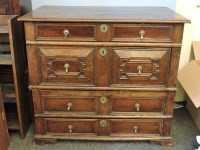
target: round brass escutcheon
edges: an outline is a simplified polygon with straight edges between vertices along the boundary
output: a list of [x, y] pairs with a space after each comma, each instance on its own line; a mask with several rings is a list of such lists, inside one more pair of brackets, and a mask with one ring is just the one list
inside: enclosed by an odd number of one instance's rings
[[108, 30], [108, 25], [107, 24], [103, 24], [100, 26], [100, 30], [102, 33], [106, 33]]
[[102, 47], [104, 48], [100, 48], [100, 54], [101, 56], [105, 56], [107, 53], [107, 52], [106, 48]]
[[105, 120], [101, 120], [100, 123], [101, 128], [102, 127], [106, 127], [107, 123], [107, 121]]
[[101, 104], [106, 104], [108, 100], [107, 97], [103, 97], [105, 96], [101, 97], [100, 96], [100, 100]]

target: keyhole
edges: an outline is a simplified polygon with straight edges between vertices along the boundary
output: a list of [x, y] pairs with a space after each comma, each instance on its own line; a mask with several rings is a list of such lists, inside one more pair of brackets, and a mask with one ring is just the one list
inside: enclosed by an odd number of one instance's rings
[[105, 48], [101, 48], [100, 50], [100, 54], [101, 56], [105, 56], [107, 52]]

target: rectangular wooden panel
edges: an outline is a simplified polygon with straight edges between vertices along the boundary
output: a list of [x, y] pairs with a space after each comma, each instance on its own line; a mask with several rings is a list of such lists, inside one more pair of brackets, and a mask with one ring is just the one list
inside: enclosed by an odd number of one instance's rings
[[121, 134], [122, 136], [124, 135], [122, 134], [131, 136], [139, 134], [161, 134], [162, 123], [163, 121], [159, 119], [155, 120], [148, 119], [136, 119], [131, 120], [125, 119], [127, 120], [121, 119], [123, 120], [117, 119], [113, 120], [111, 120], [111, 135], [114, 134]]
[[35, 26], [36, 40], [50, 40], [69, 41], [96, 41], [96, 28], [95, 24], [75, 24], [77, 23], [71, 24], [65, 24], [59, 23], [61, 24], [55, 23], [57, 24], [51, 23], [45, 23], [41, 24], [36, 24]]
[[173, 42], [173, 26], [169, 24], [170, 25], [152, 24], [114, 24], [113, 27], [113, 37], [112, 41], [118, 41], [135, 42]]

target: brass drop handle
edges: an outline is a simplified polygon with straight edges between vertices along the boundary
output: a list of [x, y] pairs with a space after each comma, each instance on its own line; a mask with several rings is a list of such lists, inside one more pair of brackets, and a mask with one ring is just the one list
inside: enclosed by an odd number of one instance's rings
[[68, 125], [69, 132], [72, 133], [73, 127], [72, 125]]
[[68, 104], [67, 102], [67, 111], [70, 111], [73, 105], [70, 101]]
[[144, 38], [145, 32], [145, 31], [146, 30], [140, 30], [139, 32], [141, 42]]
[[139, 126], [138, 128], [138, 126], [134, 126], [133, 129], [134, 133], [138, 133]]
[[69, 30], [68, 29], [64, 29], [63, 31], [64, 37], [64, 39], [67, 39], [69, 34]]
[[139, 75], [141, 75], [141, 72], [143, 68], [141, 65], [139, 65], [137, 66], [138, 74]]
[[136, 103], [135, 106], [137, 112], [141, 111], [140, 110], [140, 106], [142, 106], [138, 103]]
[[67, 63], [64, 64], [65, 72], [68, 73], [69, 71], [70, 65]]

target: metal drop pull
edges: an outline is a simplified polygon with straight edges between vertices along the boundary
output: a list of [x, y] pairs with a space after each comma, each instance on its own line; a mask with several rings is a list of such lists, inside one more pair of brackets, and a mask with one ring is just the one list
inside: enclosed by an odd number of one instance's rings
[[141, 111], [140, 110], [140, 106], [142, 106], [138, 103], [136, 103], [135, 106], [137, 112]]
[[68, 29], [64, 29], [63, 31], [64, 37], [64, 39], [67, 39], [69, 34], [69, 30]]
[[146, 30], [140, 30], [139, 32], [141, 42], [144, 38], [145, 32], [145, 31]]
[[64, 64], [65, 72], [68, 73], [69, 71], [70, 65], [67, 63]]
[[138, 128], [138, 126], [134, 126], [133, 129], [134, 133], [138, 133], [139, 126]]
[[67, 111], [70, 111], [73, 105], [70, 101], [68, 104], [67, 102]]
[[137, 66], [138, 74], [139, 75], [141, 75], [141, 72], [143, 68], [141, 65], [139, 65]]
[[72, 125], [68, 125], [69, 133], [72, 133], [73, 127]]

